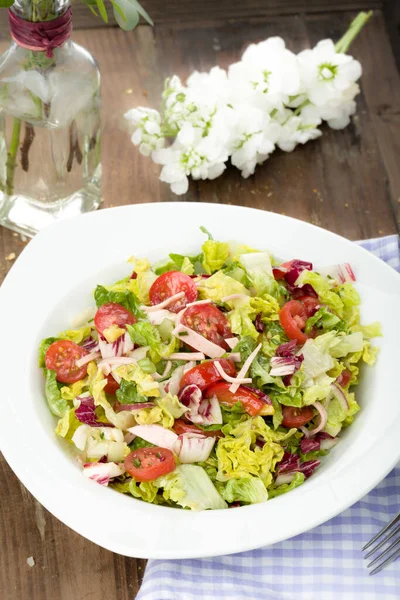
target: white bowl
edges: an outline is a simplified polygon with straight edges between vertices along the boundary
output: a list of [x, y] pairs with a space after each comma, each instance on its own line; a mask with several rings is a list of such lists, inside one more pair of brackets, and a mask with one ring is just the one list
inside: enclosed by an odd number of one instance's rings
[[[78, 533], [109, 550], [132, 557], [175, 558], [202, 557], [243, 551], [275, 543], [305, 531], [335, 516], [368, 492], [385, 476], [400, 458], [400, 405], [398, 388], [400, 277], [395, 271], [360, 247], [334, 234], [303, 222], [279, 215], [235, 206], [183, 203], [162, 203], [127, 206], [100, 211], [57, 223], [39, 234], [25, 249], [9, 273], [0, 291], [2, 388], [1, 409], [1, 449], [14, 472], [33, 495], [55, 516]], [[163, 258], [170, 252], [197, 253], [204, 239], [199, 225], [205, 225], [218, 240], [237, 240], [287, 259], [295, 257], [312, 261], [318, 266], [350, 261], [357, 278], [357, 285], [362, 297], [362, 317], [364, 322], [381, 320], [384, 336], [376, 367], [364, 369], [357, 395], [361, 408], [354, 422], [316, 472], [304, 485], [289, 493], [265, 503], [232, 510], [194, 512], [152, 505], [118, 493], [85, 478], [65, 445], [53, 433], [56, 421], [49, 412], [44, 398], [42, 373], [37, 366], [37, 348], [41, 339], [69, 326], [75, 314], [93, 304], [91, 293], [97, 283], [108, 284], [131, 273], [126, 259], [133, 254], [154, 260]]]

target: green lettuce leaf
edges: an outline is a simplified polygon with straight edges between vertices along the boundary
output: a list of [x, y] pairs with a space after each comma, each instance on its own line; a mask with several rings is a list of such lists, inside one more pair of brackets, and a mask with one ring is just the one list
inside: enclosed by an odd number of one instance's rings
[[116, 391], [116, 397], [118, 401], [122, 404], [126, 404], [147, 402], [148, 398], [138, 392], [137, 385], [134, 381], [126, 381], [125, 379], [121, 379], [120, 387]]
[[346, 331], [347, 327], [346, 322], [342, 320], [327, 309], [327, 307], [323, 306], [311, 317], [307, 319], [305, 329], [306, 334], [310, 333], [313, 327], [324, 332], [331, 331], [333, 328], [337, 331]]
[[142, 396], [155, 397], [160, 397], [159, 385], [150, 375], [146, 373], [137, 365], [130, 364], [128, 365], [121, 365], [115, 369], [116, 372], [120, 377], [128, 382], [136, 382], [138, 391]]
[[45, 356], [47, 351], [51, 344], [55, 342], [58, 338], [53, 337], [49, 337], [42, 340], [39, 346], [38, 353], [38, 365], [41, 369], [45, 367]]
[[70, 410], [70, 406], [66, 400], [62, 398], [60, 390], [56, 379], [56, 375], [55, 371], [49, 369], [45, 369], [45, 395], [50, 411], [55, 415], [59, 417], [63, 417], [66, 412]]
[[227, 243], [219, 242], [210, 239], [203, 243], [202, 247], [203, 253], [203, 260], [202, 265], [206, 273], [210, 274], [214, 273], [222, 268], [228, 259], [230, 254], [229, 247]]
[[75, 409], [71, 408], [65, 412], [64, 416], [59, 420], [55, 430], [56, 434], [64, 438], [68, 441], [70, 441], [77, 428], [83, 424], [76, 418], [75, 413]]
[[98, 285], [94, 292], [94, 297], [97, 307], [99, 307], [106, 303], [113, 302], [117, 303], [123, 306], [132, 313], [135, 317], [140, 318], [144, 317], [144, 312], [141, 310], [139, 301], [135, 294], [130, 289], [132, 282], [137, 280], [128, 280], [122, 284], [120, 283], [108, 288]]
[[204, 469], [200, 466], [188, 464], [184, 464], [176, 467], [173, 472], [165, 476], [160, 477], [153, 483], [163, 489], [163, 496], [166, 500], [171, 501], [185, 508], [189, 508], [195, 511], [210, 509], [220, 509], [227, 508], [227, 504], [221, 497]]
[[180, 403], [178, 397], [169, 393], [163, 397], [156, 400], [157, 406], [162, 410], [163, 414], [162, 425], [167, 428], [172, 428], [174, 424], [174, 420], [179, 418], [187, 412], [187, 407]]
[[[267, 488], [272, 482], [272, 476], [276, 463], [282, 459], [284, 451], [279, 442], [290, 438], [296, 431], [295, 429], [283, 432], [271, 429], [260, 416], [245, 420], [234, 426], [228, 425], [224, 426], [223, 430], [226, 436], [218, 440], [216, 451], [218, 462], [217, 480], [222, 482], [231, 479], [237, 479], [250, 476], [260, 477]], [[254, 443], [261, 438], [265, 443], [262, 448]]]
[[252, 287], [254, 287], [257, 296], [261, 296], [266, 293], [273, 295], [277, 287], [272, 271], [271, 259], [268, 252], [258, 252], [254, 253], [240, 254], [239, 261], [246, 273], [250, 281]]
[[156, 363], [163, 359], [168, 358], [168, 356], [179, 349], [180, 342], [175, 336], [171, 336], [169, 344], [164, 343], [157, 327], [146, 321], [139, 321], [131, 325], [127, 325], [127, 330], [133, 342], [139, 346], [150, 346], [150, 357], [153, 362]]
[[268, 490], [269, 498], [273, 498], [288, 492], [294, 489], [304, 483], [305, 479], [304, 474], [300, 472], [296, 472], [290, 484], [283, 484], [274, 488], [271, 488]]
[[64, 339], [72, 341], [77, 344], [81, 344], [84, 340], [90, 336], [91, 332], [91, 326], [86, 326], [78, 329], [72, 330], [67, 330], [62, 332], [58, 334], [58, 339]]
[[354, 332], [361, 332], [364, 339], [370, 339], [376, 337], [382, 337], [382, 330], [380, 322], [376, 321], [368, 325], [362, 325], [358, 324], [353, 326], [351, 329]]
[[379, 348], [377, 347], [372, 346], [370, 342], [369, 341], [365, 341], [363, 345], [363, 349], [362, 356], [363, 361], [369, 365], [372, 366], [375, 364], [378, 352], [379, 352]]
[[240, 294], [249, 295], [249, 292], [244, 285], [235, 279], [226, 275], [220, 270], [209, 277], [204, 279], [198, 289], [200, 299], [209, 299], [215, 302], [220, 303], [224, 297], [234, 294]]
[[158, 492], [158, 488], [153, 481], [137, 483], [132, 479], [129, 484], [129, 492], [135, 497], [151, 503], [159, 503], [155, 502]]
[[239, 479], [230, 479], [222, 489], [221, 491], [221, 495], [224, 500], [229, 503], [238, 502], [242, 502], [248, 504], [263, 502], [268, 500], [268, 493], [262, 480], [257, 477], [244, 477]]

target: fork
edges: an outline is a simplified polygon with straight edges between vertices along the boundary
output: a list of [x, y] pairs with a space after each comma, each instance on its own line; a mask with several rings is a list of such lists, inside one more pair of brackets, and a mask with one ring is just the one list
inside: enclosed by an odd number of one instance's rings
[[[376, 565], [370, 572], [370, 575], [374, 575], [380, 571], [385, 567], [400, 557], [400, 513], [395, 517], [374, 536], [362, 549], [363, 553], [366, 550], [376, 542], [379, 542], [371, 548], [364, 558], [368, 558], [375, 554], [380, 549], [382, 549], [372, 561], [366, 566], [369, 568]], [[386, 549], [382, 548], [393, 538], [394, 539]]]

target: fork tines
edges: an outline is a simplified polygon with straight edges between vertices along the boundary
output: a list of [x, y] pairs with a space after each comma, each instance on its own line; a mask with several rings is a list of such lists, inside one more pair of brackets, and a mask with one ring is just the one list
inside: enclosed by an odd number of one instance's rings
[[[382, 549], [376, 556], [367, 566], [368, 568], [377, 565], [370, 571], [370, 575], [377, 573], [385, 567], [400, 557], [400, 512], [396, 517], [378, 532], [362, 549], [363, 552], [371, 546], [372, 547], [365, 556], [366, 559], [377, 553], [378, 550]], [[391, 540], [393, 541], [385, 548], [385, 545]]]

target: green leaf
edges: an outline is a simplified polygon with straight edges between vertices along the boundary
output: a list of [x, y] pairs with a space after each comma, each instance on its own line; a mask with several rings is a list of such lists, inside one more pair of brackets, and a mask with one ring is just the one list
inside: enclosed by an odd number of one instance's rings
[[45, 367], [45, 356], [47, 351], [49, 347], [53, 342], [57, 341], [58, 338], [53, 337], [49, 337], [42, 340], [39, 346], [38, 353], [38, 365], [40, 368]]
[[277, 487], [268, 490], [269, 498], [273, 498], [277, 496], [281, 495], [290, 491], [304, 483], [305, 477], [303, 473], [297, 472], [294, 475], [293, 479], [290, 484], [283, 484]]
[[132, 451], [136, 450], [140, 448], [149, 447], [154, 447], [154, 444], [152, 444], [144, 440], [138, 436], [137, 435], [130, 445], [129, 446], [130, 450]]
[[212, 235], [204, 226], [200, 226], [200, 230], [207, 235], [209, 240], [213, 240], [214, 239]]
[[147, 12], [140, 4], [137, 0], [129, 0], [129, 1], [138, 12], [149, 24], [153, 26], [154, 24], [153, 20], [151, 18]]
[[69, 411], [70, 407], [66, 400], [61, 397], [61, 393], [57, 383], [55, 371], [51, 370], [45, 369], [45, 375], [46, 379], [45, 384], [45, 394], [48, 405], [51, 412], [55, 415], [59, 417], [63, 417], [66, 412]]
[[134, 29], [137, 25], [139, 21], [139, 13], [129, 0], [112, 0], [114, 16], [118, 24], [122, 29], [126, 31], [130, 31]]
[[108, 24], [108, 17], [105, 5], [103, 1], [104, 0], [96, 0], [96, 2], [100, 15], [106, 24], [107, 22]]
[[125, 379], [121, 379], [120, 387], [116, 392], [116, 397], [118, 401], [122, 404], [142, 403], [148, 402], [148, 398], [142, 395], [138, 391], [136, 382], [130, 381], [126, 381]]
[[0, 8], [8, 8], [12, 6], [14, 2], [14, 0], [0, 0]]
[[133, 292], [128, 290], [118, 291], [107, 290], [104, 286], [98, 285], [94, 292], [94, 297], [97, 307], [99, 307], [106, 303], [113, 302], [121, 305], [132, 313], [135, 317], [139, 318], [144, 317], [144, 313], [140, 308], [140, 302]]

